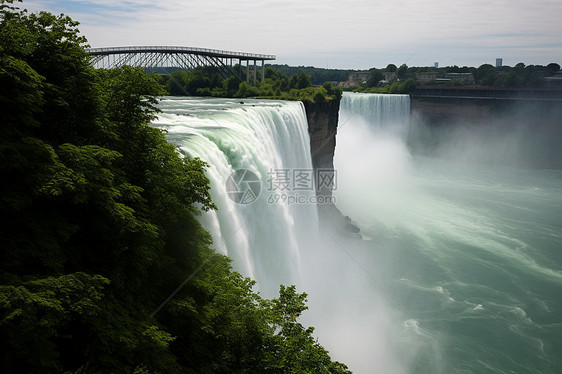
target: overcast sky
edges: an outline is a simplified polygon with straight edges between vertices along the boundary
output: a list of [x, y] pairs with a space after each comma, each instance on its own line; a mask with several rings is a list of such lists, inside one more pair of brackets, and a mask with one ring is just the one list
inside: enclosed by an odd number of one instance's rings
[[81, 23], [80, 29], [92, 47], [101, 47], [135, 45], [171, 45], [208, 48], [277, 55], [276, 63], [323, 67], [364, 69], [374, 67], [385, 67], [389, 64], [416, 66], [429, 66], [438, 61], [441, 66], [459, 65], [478, 66], [484, 63], [494, 64], [497, 57], [503, 58], [505, 65], [562, 63], [562, 0], [490, 0], [454, 1], [432, 0], [322, 0], [147, 0], [27, 0], [21, 6], [33, 11], [46, 10], [55, 13], [65, 13]]

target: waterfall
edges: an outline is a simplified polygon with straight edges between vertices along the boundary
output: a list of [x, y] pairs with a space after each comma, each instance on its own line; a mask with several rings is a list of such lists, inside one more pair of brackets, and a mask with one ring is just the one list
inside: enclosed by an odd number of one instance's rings
[[340, 122], [339, 126], [343, 127], [347, 122], [351, 121], [355, 122], [362, 121], [368, 124], [371, 129], [381, 133], [385, 133], [403, 140], [407, 139], [410, 123], [410, 100], [409, 95], [366, 94], [359, 93], [347, 94], [347, 93], [342, 96], [340, 114]]
[[[351, 216], [366, 228], [373, 226], [373, 210], [375, 206], [378, 211], [377, 219], [396, 217], [396, 201], [403, 201], [402, 196], [409, 196], [409, 186], [407, 180], [412, 168], [411, 156], [406, 143], [410, 126], [410, 104], [409, 95], [355, 94], [344, 94], [342, 99], [334, 164], [339, 176], [339, 187], [334, 193], [339, 206], [343, 213]], [[356, 196], [363, 196], [358, 200]], [[378, 204], [372, 206], [373, 201]]]
[[[373, 370], [375, 360], [362, 367], [362, 372], [451, 373], [465, 372], [476, 373], [492, 372], [547, 373], [560, 366], [560, 329], [552, 328], [552, 320], [562, 309], [559, 296], [561, 274], [560, 249], [562, 241], [560, 226], [562, 173], [558, 170], [523, 169], [512, 166], [531, 164], [536, 149], [541, 149], [547, 158], [552, 157], [550, 144], [560, 140], [560, 132], [553, 124], [552, 112], [541, 116], [539, 107], [522, 116], [520, 110], [487, 116], [477, 123], [459, 115], [459, 120], [443, 120], [443, 126], [423, 122], [423, 117], [414, 118], [408, 140], [408, 98], [392, 95], [345, 94], [342, 102], [334, 162], [338, 175], [338, 188], [334, 193], [340, 210], [354, 219], [361, 230], [366, 248], [363, 252], [346, 245], [347, 250], [392, 297], [378, 298], [390, 308], [399, 303], [402, 308], [394, 308], [403, 328], [397, 328], [395, 319], [372, 330], [379, 336], [387, 325], [388, 337], [376, 352], [386, 349], [407, 364], [397, 368]], [[364, 283], [361, 292], [375, 299], [380, 292], [372, 284]], [[394, 336], [401, 336], [397, 346], [389, 348], [389, 342]], [[411, 155], [405, 139], [415, 146]], [[358, 320], [369, 318], [368, 312], [364, 312]], [[376, 304], [360, 308], [374, 310]], [[551, 119], [542, 126], [539, 122], [545, 118]], [[388, 315], [384, 310], [376, 316]], [[430, 151], [422, 153], [415, 148]]]
[[[165, 129], [170, 142], [179, 146], [182, 152], [191, 157], [199, 157], [210, 164], [207, 174], [211, 182], [211, 196], [219, 210], [202, 215], [202, 224], [213, 235], [215, 248], [233, 259], [234, 269], [256, 280], [260, 292], [267, 297], [275, 297], [280, 284], [295, 284], [300, 292], [307, 292], [309, 310], [302, 317], [303, 324], [316, 326], [315, 334], [334, 359], [344, 362], [356, 373], [388, 372], [394, 374], [405, 374], [415, 347], [404, 343], [415, 321], [404, 324], [405, 317], [376, 284], [360, 263], [371, 263], [374, 250], [360, 240], [342, 237], [319, 224], [313, 190], [305, 188], [312, 169], [307, 122], [302, 102], [294, 102], [244, 99], [244, 103], [227, 99], [181, 98], [165, 98], [160, 105], [162, 111], [153, 125]], [[377, 144], [384, 144], [381, 139], [405, 136], [410, 101], [402, 96], [384, 97], [380, 95], [347, 95], [343, 97], [336, 149], [337, 177], [335, 193], [345, 204], [348, 198], [361, 206], [363, 193], [367, 197], [371, 191], [362, 191], [366, 187], [353, 174], [387, 162], [396, 167], [395, 156], [407, 158], [407, 152], [397, 145], [394, 153], [386, 154], [381, 161], [369, 159], [364, 152], [375, 149], [382, 152]], [[240, 203], [233, 201], [233, 192], [249, 174], [252, 178], [247, 183], [249, 194], [235, 195]], [[382, 136], [355, 138], [358, 128], [378, 129]], [[343, 155], [354, 156], [352, 164], [346, 163]], [[272, 186], [282, 181], [290, 182], [284, 186]], [[356, 212], [345, 210], [354, 220]], [[387, 121], [370, 121], [377, 116]], [[261, 189], [252, 189], [258, 183]], [[392, 142], [404, 144], [400, 139]]]
[[[219, 210], [203, 214], [202, 223], [213, 236], [215, 249], [233, 259], [235, 270], [258, 281], [259, 290], [273, 296], [281, 284], [296, 284], [301, 270], [301, 252], [313, 238], [316, 229], [317, 211], [313, 198], [312, 169], [307, 122], [302, 102], [246, 100], [242, 101], [223, 99], [183, 98], [164, 98], [159, 105], [163, 111], [154, 122], [154, 126], [165, 129], [170, 142], [179, 146], [182, 152], [190, 157], [198, 157], [210, 164], [207, 174], [211, 182], [211, 196]], [[248, 194], [236, 195], [236, 188], [245, 189]], [[247, 178], [256, 175], [256, 182]]]
[[[343, 242], [346, 250], [353, 258], [354, 264], [348, 264], [346, 272], [363, 273], [349, 286], [360, 291], [360, 295], [348, 301], [360, 306], [347, 313], [354, 315], [355, 320], [361, 321], [359, 326], [350, 322], [346, 328], [355, 331], [354, 338], [360, 339], [359, 344], [353, 346], [353, 352], [344, 352], [356, 366], [355, 372], [404, 374], [414, 372], [440, 373], [439, 368], [433, 365], [433, 357], [438, 357], [434, 337], [427, 333], [418, 320], [419, 316], [412, 310], [399, 293], [397, 271], [407, 260], [402, 257], [403, 249], [396, 247], [405, 218], [403, 212], [407, 212], [414, 206], [419, 195], [411, 183], [413, 160], [406, 143], [410, 127], [410, 101], [408, 95], [393, 95], [345, 93], [342, 98], [334, 161], [334, 166], [338, 174], [338, 185], [334, 193], [338, 207], [344, 215], [350, 216], [360, 228], [364, 240], [360, 243]], [[431, 359], [424, 370], [413, 370], [420, 354]]]

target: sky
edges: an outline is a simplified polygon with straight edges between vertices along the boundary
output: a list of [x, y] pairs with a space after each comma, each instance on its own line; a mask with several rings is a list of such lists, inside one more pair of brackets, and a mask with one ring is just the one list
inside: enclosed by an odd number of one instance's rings
[[277, 55], [277, 60], [272, 63], [329, 68], [355, 69], [382, 68], [389, 64], [415, 66], [433, 66], [435, 61], [441, 66], [479, 66], [485, 63], [495, 64], [496, 58], [503, 58], [504, 65], [562, 63], [562, 0], [490, 0], [454, 1], [432, 0], [283, 0], [73, 0], [24, 0], [22, 7], [32, 11], [46, 10], [56, 14], [63, 13], [80, 22], [80, 29], [92, 47], [167, 45], [208, 48], [242, 52]]

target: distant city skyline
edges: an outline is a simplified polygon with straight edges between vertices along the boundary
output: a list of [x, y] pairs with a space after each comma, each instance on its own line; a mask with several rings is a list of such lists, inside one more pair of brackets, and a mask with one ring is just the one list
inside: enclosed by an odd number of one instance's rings
[[277, 55], [277, 60], [273, 63], [324, 68], [355, 69], [382, 68], [389, 64], [415, 66], [433, 66], [436, 61], [441, 66], [479, 66], [485, 63], [494, 65], [497, 58], [503, 58], [503, 65], [513, 66], [518, 63], [547, 65], [552, 62], [562, 64], [562, 26], [559, 21], [562, 17], [562, 2], [555, 0], [472, 1], [459, 4], [437, 0], [416, 1], [412, 0], [379, 1], [365, 0], [341, 1], [331, 0], [303, 2], [299, 0], [239, 0], [235, 2], [220, 0], [195, 1], [169, 0], [132, 0], [122, 1], [100, 0], [29, 0], [17, 5], [32, 11], [45, 10], [56, 14], [65, 13], [81, 23], [80, 29], [92, 47], [103, 47], [133, 45], [171, 45], [208, 48]]

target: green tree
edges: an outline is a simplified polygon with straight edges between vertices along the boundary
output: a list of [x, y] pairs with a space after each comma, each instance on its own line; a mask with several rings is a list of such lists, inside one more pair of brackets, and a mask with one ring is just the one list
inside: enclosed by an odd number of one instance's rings
[[475, 80], [479, 83], [483, 85], [493, 85], [497, 79], [497, 75], [495, 67], [490, 64], [482, 64], [476, 71]]
[[[12, 285], [0, 285], [0, 332], [4, 338], [1, 343], [0, 366], [9, 372], [62, 372], [65, 368], [60, 360], [75, 360], [85, 354], [81, 349], [85, 349], [83, 340], [72, 340], [71, 328], [81, 328], [84, 334], [87, 325], [91, 328], [95, 320], [102, 312], [102, 301], [109, 281], [101, 276], [92, 276], [82, 273], [75, 273], [58, 277], [52, 277], [24, 282]], [[61, 346], [67, 348], [61, 352]], [[61, 354], [69, 355], [61, 358]]]
[[192, 95], [192, 93], [188, 92], [186, 88], [187, 84], [191, 78], [191, 74], [186, 71], [174, 71], [165, 78], [161, 78], [166, 82], [163, 85], [166, 89], [169, 95], [176, 96], [188, 95]]
[[299, 89], [303, 89], [312, 86], [311, 79], [311, 77], [303, 71], [301, 71], [298, 76], [295, 88]]
[[[0, 362], [6, 373], [32, 370], [58, 372], [86, 367], [118, 371], [134, 367], [143, 360], [160, 369], [174, 361], [166, 350], [171, 335], [146, 322], [151, 310], [164, 292], [197, 266], [200, 247], [208, 245], [210, 239], [193, 218], [196, 203], [205, 209], [214, 207], [208, 194], [208, 180], [204, 174], [204, 162], [179, 157], [176, 149], [165, 141], [163, 134], [147, 124], [155, 110], [153, 94], [160, 93], [158, 84], [140, 70], [129, 68], [96, 72], [90, 65], [74, 22], [63, 16], [56, 17], [46, 13], [30, 14], [4, 6], [0, 26], [0, 81], [15, 83], [3, 87], [0, 101], [4, 127], [0, 137], [2, 179], [0, 203], [1, 215], [12, 217], [0, 230], [0, 335], [14, 339], [2, 339]], [[99, 313], [75, 312], [68, 300], [80, 300], [89, 305], [104, 305]], [[16, 331], [26, 331], [25, 335], [16, 338]], [[89, 290], [97, 291], [88, 297]]]
[[238, 90], [239, 88], [240, 81], [234, 76], [232, 76], [223, 81], [223, 87], [226, 92], [226, 96], [233, 97]]
[[281, 342], [281, 346], [274, 358], [276, 369], [283, 373], [319, 373], [323, 372], [336, 373], [350, 373], [346, 366], [337, 362], [332, 362], [327, 351], [316, 342], [313, 336], [314, 328], [304, 328], [298, 321], [298, 319], [304, 311], [309, 308], [305, 305], [307, 293], [298, 294], [294, 286], [287, 287], [281, 286], [279, 293], [279, 298], [272, 300], [273, 304], [273, 316], [275, 325], [278, 326], [279, 332], [276, 338]]
[[398, 69], [396, 65], [392, 64], [388, 64], [386, 68], [385, 67], [385, 72], [390, 72], [392, 73], [397, 71]]
[[406, 74], [408, 70], [408, 66], [406, 64], [402, 64], [398, 69], [396, 72], [398, 79], [402, 79], [406, 77]]
[[368, 79], [367, 78], [366, 87], [377, 87], [378, 83], [385, 78], [383, 74], [380, 70], [376, 69], [372, 69]]
[[[45, 13], [29, 14], [2, 3], [0, 10], [0, 108], [3, 130], [0, 134], [0, 213], [11, 218], [0, 227], [0, 367], [4, 373], [34, 372], [49, 373], [259, 372], [299, 372], [289, 361], [281, 371], [274, 365], [281, 351], [299, 355], [296, 345], [311, 340], [310, 334], [295, 331], [295, 340], [287, 340], [277, 332], [278, 310], [252, 290], [253, 282], [231, 272], [229, 260], [209, 249], [211, 238], [195, 218], [202, 211], [216, 208], [211, 200], [205, 162], [181, 156], [177, 148], [166, 142], [163, 132], [149, 125], [157, 110], [156, 95], [162, 94], [161, 83], [141, 70], [129, 67], [96, 71], [90, 65], [75, 23], [67, 17]], [[343, 370], [342, 364], [332, 363], [320, 346], [313, 344], [304, 351], [315, 353], [302, 360], [310, 368], [321, 365]], [[298, 90], [298, 95], [313, 95], [315, 87]], [[161, 302], [183, 283], [168, 303]], [[191, 79], [190, 74], [179, 74], [178, 79]], [[208, 88], [219, 83], [210, 78]]]
[[560, 71], [560, 65], [556, 63], [551, 63], [546, 66], [547, 73], [548, 75], [552, 75], [557, 72]]
[[414, 79], [412, 78], [408, 78], [408, 79], [401, 83], [399, 87], [399, 92], [405, 94], [406, 94], [410, 93], [414, 91], [416, 87], [416, 83]]
[[506, 76], [503, 82], [503, 85], [506, 87], [514, 87], [518, 85], [519, 84], [519, 80], [517, 75], [516, 73], [512, 71]]
[[243, 83], [240, 83], [239, 88], [237, 92], [234, 96], [235, 97], [239, 97], [243, 98], [244, 97], [248, 97], [257, 96], [259, 93], [259, 89], [245, 82], [241, 82]]

